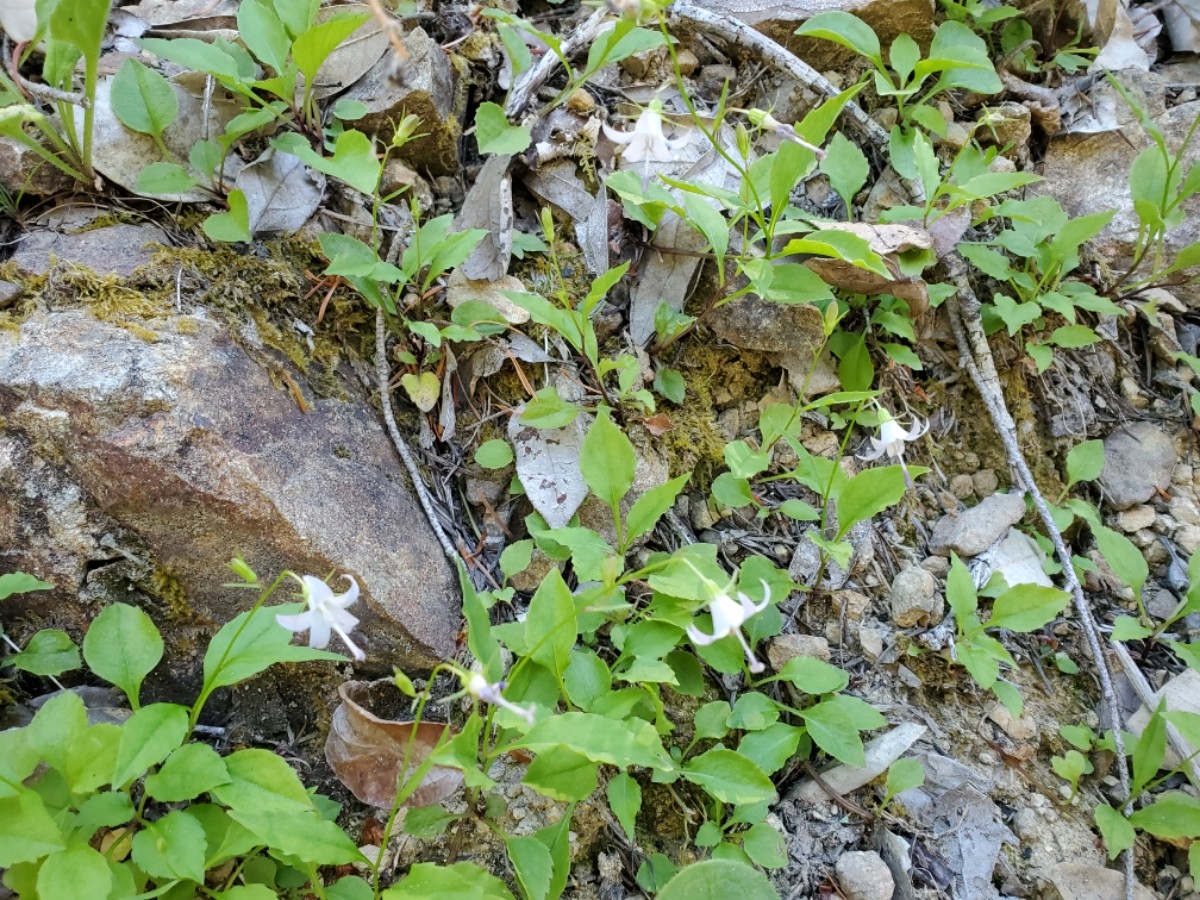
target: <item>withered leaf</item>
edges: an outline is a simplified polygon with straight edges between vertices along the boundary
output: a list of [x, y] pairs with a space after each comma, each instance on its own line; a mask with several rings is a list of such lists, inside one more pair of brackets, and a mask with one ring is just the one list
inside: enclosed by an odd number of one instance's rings
[[461, 267], [462, 273], [472, 280], [494, 281], [506, 274], [511, 257], [514, 216], [511, 177], [508, 171], [512, 156], [498, 155], [489, 158], [480, 171], [477, 180], [468, 193], [456, 225], [459, 230], [474, 228], [486, 229], [488, 233], [476, 247]]
[[824, 230], [837, 230], [852, 233], [868, 241], [871, 250], [882, 258], [892, 276], [891, 280], [844, 260], [821, 257], [808, 258], [804, 263], [830, 285], [852, 292], [866, 295], [891, 294], [905, 300], [914, 319], [928, 308], [929, 301], [927, 285], [922, 279], [907, 277], [901, 273], [897, 258], [898, 254], [914, 250], [933, 250], [935, 241], [927, 231], [908, 225], [829, 222], [821, 224]]
[[[415, 770], [435, 748], [445, 731], [455, 732], [448, 724], [430, 722], [416, 723], [382, 719], [366, 709], [372, 703], [370, 683], [350, 680], [339, 687], [341, 702], [333, 714], [330, 731], [325, 747], [326, 758], [337, 777], [360, 801], [379, 808], [391, 809], [405, 755], [415, 734], [408, 771]], [[434, 766], [427, 774], [420, 785], [407, 799], [405, 806], [424, 806], [436, 803], [452, 795], [462, 784], [462, 774], [458, 770]]]

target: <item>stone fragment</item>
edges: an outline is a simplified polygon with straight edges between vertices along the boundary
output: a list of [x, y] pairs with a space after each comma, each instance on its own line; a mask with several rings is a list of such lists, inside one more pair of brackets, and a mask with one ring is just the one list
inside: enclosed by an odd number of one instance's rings
[[718, 308], [710, 318], [714, 333], [722, 340], [740, 349], [808, 356], [810, 360], [825, 340], [822, 315], [818, 308], [808, 303], [777, 303], [748, 295]]
[[924, 627], [940, 622], [944, 614], [944, 602], [938, 592], [937, 581], [929, 571], [919, 566], [909, 564], [892, 581], [890, 603], [893, 621], [901, 628]]
[[864, 658], [869, 662], [876, 662], [883, 654], [886, 634], [880, 629], [863, 627], [858, 633], [859, 645]]
[[[160, 329], [152, 342], [76, 308], [27, 317], [18, 333], [0, 333], [0, 416], [7, 422], [0, 454], [0, 545], [7, 548], [4, 565], [50, 577], [55, 591], [28, 595], [24, 604], [5, 603], [2, 613], [25, 621], [47, 615], [78, 634], [95, 615], [96, 587], [116, 567], [138, 559], [152, 617], [177, 616], [193, 655], [204, 646], [204, 637], [248, 607], [245, 593], [226, 588], [225, 562], [237, 553], [267, 579], [285, 569], [319, 575], [355, 576], [364, 594], [352, 611], [363, 621], [355, 636], [377, 670], [429, 667], [453, 652], [459, 619], [458, 583], [407, 484], [408, 478], [367, 400], [307, 399], [307, 411], [215, 321], [202, 315], [152, 321]], [[188, 681], [198, 670], [183, 650], [168, 677]], [[347, 378], [340, 387], [352, 398], [358, 398], [356, 383]], [[135, 598], [125, 582], [108, 595]], [[303, 374], [291, 374], [293, 385], [303, 385]]]
[[775, 671], [779, 671], [792, 659], [799, 657], [809, 657], [828, 662], [831, 658], [828, 642], [825, 638], [811, 635], [791, 634], [783, 634], [770, 639], [767, 648], [768, 660]]
[[[1049, 872], [1049, 878], [1063, 900], [1104, 900], [1108, 898], [1123, 897], [1125, 890], [1125, 878], [1119, 870], [1107, 869], [1100, 865], [1089, 865], [1063, 862], [1053, 867]], [[1133, 889], [1134, 900], [1156, 900], [1157, 895], [1151, 890], [1140, 884], [1134, 884]]]
[[136, 269], [152, 261], [155, 245], [167, 245], [167, 239], [162, 231], [150, 225], [119, 224], [77, 233], [63, 233], [51, 231], [32, 232], [22, 237], [12, 258], [21, 272], [27, 275], [41, 275], [47, 273], [54, 263], [79, 265], [90, 269], [101, 275], [109, 274], [127, 277]]
[[839, 885], [846, 900], [891, 900], [895, 887], [895, 882], [891, 873], [881, 856], [876, 851], [851, 851], [841, 855], [836, 864], [835, 869]]
[[1004, 156], [1014, 159], [1025, 155], [1032, 132], [1031, 110], [1023, 104], [1011, 101], [1006, 101], [994, 106], [990, 106], [982, 113], [974, 133], [983, 146], [993, 145], [999, 148]]
[[[835, 591], [831, 595], [831, 606], [834, 617], [826, 624], [826, 637], [830, 644], [841, 644], [846, 637], [854, 638], [858, 636], [867, 612], [871, 605], [870, 598], [857, 591], [846, 589]], [[844, 623], [845, 635], [841, 632]]]
[[519, 591], [529, 593], [535, 592], [545, 577], [555, 568], [561, 569], [563, 564], [548, 557], [540, 548], [534, 547], [529, 565], [522, 571], [511, 576], [509, 580], [510, 584]]
[[1148, 505], [1138, 505], [1118, 513], [1117, 520], [1118, 527], [1127, 534], [1131, 534], [1141, 530], [1149, 528], [1154, 524], [1156, 513], [1153, 507]]
[[[822, 590], [835, 590], [843, 587], [852, 575], [864, 570], [874, 558], [874, 536], [869, 520], [854, 524], [844, 537], [852, 547], [849, 570], [845, 569], [833, 559], [826, 559], [820, 583]], [[794, 552], [789, 568], [789, 576], [799, 584], [813, 586], [821, 569], [821, 550], [812, 539], [815, 529], [809, 528], [802, 534]]]
[[459, 169], [458, 143], [462, 128], [455, 108], [454, 75], [445, 51], [418, 26], [408, 32], [403, 40], [409, 58], [398, 68], [393, 55], [389, 52], [347, 91], [343, 98], [364, 103], [368, 112], [354, 124], [362, 132], [374, 134], [384, 145], [391, 139], [396, 124], [409, 114], [417, 116], [421, 121], [416, 133], [424, 135], [409, 142], [399, 152], [399, 157], [418, 171], [435, 175], [451, 174]]
[[1014, 718], [1011, 713], [1004, 705], [998, 703], [993, 705], [986, 716], [1011, 738], [1017, 741], [1029, 741], [1037, 735], [1037, 728], [1033, 721], [1027, 716], [1023, 715], [1018, 718]]
[[8, 281], [0, 280], [0, 310], [5, 310], [12, 306], [22, 293], [24, 289], [19, 285]]
[[1021, 520], [1025, 512], [1024, 497], [1020, 494], [992, 494], [973, 507], [954, 515], [943, 516], [934, 527], [929, 543], [929, 553], [948, 557], [952, 552], [962, 556], [974, 556], [984, 551], [1003, 535], [1004, 531]]
[[963, 474], [954, 476], [950, 481], [949, 488], [951, 493], [959, 500], [965, 500], [974, 494], [974, 485], [971, 476]]
[[0, 187], [15, 197], [23, 194], [27, 196], [46, 197], [69, 192], [75, 189], [77, 183], [75, 179], [55, 166], [47, 162], [30, 148], [8, 136], [0, 136]]
[[999, 480], [997, 474], [994, 469], [987, 468], [979, 470], [972, 475], [972, 480], [975, 494], [981, 498], [985, 498], [995, 493], [999, 486]]
[[1177, 455], [1173, 441], [1153, 423], [1148, 421], [1137, 421], [1117, 428], [1104, 441], [1104, 466], [1098, 480], [1112, 506], [1121, 511], [1151, 499], [1158, 489], [1165, 489], [1169, 486]]

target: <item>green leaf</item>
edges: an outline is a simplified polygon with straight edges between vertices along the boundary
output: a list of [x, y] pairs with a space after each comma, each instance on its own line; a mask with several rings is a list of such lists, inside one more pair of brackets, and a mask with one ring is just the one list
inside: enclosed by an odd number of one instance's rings
[[58, 826], [45, 808], [42, 798], [32, 790], [22, 789], [17, 795], [0, 798], [0, 868], [6, 868], [24, 862], [33, 862], [51, 853], [64, 849], [66, 845]]
[[958, 252], [967, 260], [986, 275], [1001, 281], [1006, 281], [1012, 272], [1008, 257], [1001, 253], [983, 244], [963, 242], [957, 245]]
[[712, 496], [721, 504], [735, 509], [755, 503], [749, 482], [744, 478], [738, 478], [728, 471], [719, 475], [713, 482], [711, 486]]
[[169, 803], [191, 800], [231, 781], [224, 761], [217, 752], [207, 745], [199, 743], [187, 743], [172, 752], [158, 771], [145, 779], [145, 789], [149, 795], [160, 802]]
[[419, 863], [412, 866], [403, 881], [387, 890], [381, 895], [384, 900], [444, 900], [452, 897], [461, 900], [514, 900], [513, 896], [502, 881], [476, 865], [468, 862], [460, 862], [446, 867], [431, 863]]
[[554, 746], [568, 747], [597, 762], [613, 765], [622, 768], [633, 765], [670, 771], [675, 767], [667, 755], [653, 726], [642, 719], [616, 720], [588, 713], [568, 712], [538, 721], [517, 744], [536, 752], [542, 752]]
[[150, 824], [134, 836], [132, 846], [132, 861], [144, 872], [153, 877], [165, 880], [187, 879], [200, 883], [204, 883], [204, 865], [207, 842], [204, 830], [199, 821], [186, 811], [174, 810]]
[[336, 653], [291, 644], [292, 632], [279, 625], [275, 618], [275, 614], [295, 614], [301, 610], [302, 604], [286, 604], [275, 607], [265, 607], [242, 613], [223, 626], [210, 642], [204, 657], [204, 686], [207, 691], [241, 682], [277, 663], [322, 660], [341, 661], [346, 658]]
[[850, 49], [872, 61], [878, 69], [883, 69], [883, 63], [879, 41], [873, 29], [858, 17], [842, 11], [826, 11], [813, 16], [807, 20], [796, 30], [795, 34], [825, 39]]
[[28, 746], [39, 753], [42, 760], [52, 767], [62, 770], [66, 767], [68, 750], [72, 745], [80, 742], [88, 727], [86, 710], [80, 697], [75, 692], [67, 691], [51, 697], [37, 712], [27, 730]]
[[163, 655], [164, 645], [160, 633], [148, 615], [138, 608], [122, 603], [115, 603], [102, 610], [90, 627], [83, 641], [83, 656], [93, 673], [118, 687], [125, 693], [134, 709], [138, 707], [140, 687], [145, 677], [158, 665]]
[[811, 657], [799, 656], [791, 659], [779, 671], [776, 679], [788, 681], [802, 692], [812, 695], [826, 694], [842, 690], [849, 684], [849, 677], [844, 671], [821, 660]]
[[1068, 453], [1066, 459], [1066, 470], [1068, 478], [1068, 487], [1082, 481], [1092, 481], [1099, 477], [1103, 469], [1104, 463], [1104, 445], [1102, 440], [1089, 440], [1076, 445]]
[[721, 213], [707, 200], [695, 194], [687, 193], [682, 197], [686, 213], [685, 220], [703, 236], [711, 248], [715, 256], [719, 277], [723, 278], [725, 257], [729, 244], [729, 223]]
[[865, 765], [865, 755], [859, 731], [883, 726], [886, 722], [881, 715], [862, 701], [846, 696], [835, 696], [827, 698], [802, 712], [807, 732], [817, 746], [836, 759], [849, 765], [860, 766]]
[[693, 718], [693, 726], [695, 730], [695, 736], [699, 739], [718, 739], [724, 736], [728, 731], [728, 719], [731, 709], [730, 705], [725, 701], [716, 700], [705, 704], [697, 710]]
[[533, 836], [515, 837], [505, 835], [505, 842], [507, 853], [514, 870], [519, 885], [526, 900], [545, 900], [549, 896], [554, 867], [550, 851], [539, 839]]
[[238, 33], [249, 50], [278, 75], [283, 75], [287, 67], [286, 63], [291, 43], [284, 24], [272, 5], [261, 0], [242, 0], [237, 13]]
[[615, 516], [619, 516], [619, 502], [632, 486], [637, 460], [632, 444], [621, 429], [611, 419], [607, 411], [602, 411], [591, 425], [583, 442], [580, 454], [580, 469], [586, 483], [595, 495], [609, 505]]
[[1098, 828], [1104, 841], [1110, 860], [1114, 859], [1123, 851], [1133, 846], [1136, 836], [1134, 828], [1121, 812], [1106, 804], [1098, 804], [1093, 814]]
[[1090, 526], [1098, 547], [1108, 565], [1119, 578], [1133, 589], [1135, 596], [1140, 597], [1142, 589], [1148, 577], [1148, 566], [1142, 553], [1126, 536], [1096, 522], [1090, 522]]
[[776, 794], [774, 786], [768, 777], [749, 759], [734, 751], [715, 747], [684, 763], [681, 773], [685, 779], [700, 786], [713, 797], [722, 802], [734, 804], [747, 804], [774, 800]]
[[1048, 342], [1064, 348], [1079, 348], [1089, 346], [1101, 340], [1094, 330], [1084, 325], [1077, 324], [1057, 327], [1048, 338]]
[[1151, 716], [1134, 746], [1131, 754], [1132, 760], [1132, 775], [1131, 796], [1139, 796], [1163, 765], [1166, 749], [1166, 722], [1161, 713], [1161, 703], [1160, 709]]
[[783, 768], [794, 755], [805, 732], [803, 728], [778, 722], [763, 730], [745, 734], [737, 747], [737, 752], [754, 762], [765, 774], [771, 775]]
[[610, 807], [631, 843], [636, 843], [636, 834], [635, 823], [642, 804], [642, 794], [640, 786], [631, 776], [623, 771], [611, 778], [606, 788], [606, 797]]
[[233, 243], [245, 243], [253, 240], [249, 227], [249, 213], [247, 201], [242, 190], [236, 189], [229, 192], [227, 196], [228, 212], [210, 215], [202, 224], [203, 233], [212, 240]]
[[283, 815], [315, 809], [311, 798], [294, 770], [281, 758], [268, 750], [253, 748], [236, 751], [224, 759], [229, 780], [225, 785], [214, 786], [211, 792], [217, 800], [234, 809], [248, 808], [263, 809]]
[[765, 823], [757, 823], [742, 835], [742, 848], [753, 862], [765, 868], [774, 869], [784, 868], [787, 864], [788, 858], [786, 843], [782, 835], [773, 827]]
[[165, 162], [154, 162], [142, 169], [138, 176], [137, 191], [143, 194], [170, 194], [183, 193], [198, 185], [200, 181], [183, 167], [177, 163]]
[[532, 136], [526, 128], [510, 124], [501, 106], [490, 101], [480, 104], [476, 114], [475, 125], [475, 135], [480, 154], [520, 154], [532, 144]]
[[586, 648], [577, 648], [572, 652], [564, 674], [564, 684], [570, 702], [586, 711], [590, 708], [593, 702], [611, 690], [611, 674], [607, 666], [596, 653]]
[[528, 767], [522, 782], [545, 796], [558, 801], [571, 802], [585, 799], [595, 791], [597, 784], [598, 764], [572, 750], [562, 747], [553, 747], [539, 754]]
[[111, 99], [112, 111], [125, 126], [137, 132], [149, 135], [160, 144], [163, 131], [175, 120], [179, 111], [179, 104], [174, 89], [164, 77], [134, 59], [127, 58], [114, 77], [111, 89]]
[[893, 41], [889, 50], [889, 62], [892, 69], [899, 77], [901, 84], [907, 82], [921, 56], [920, 48], [914, 39], [906, 33], [901, 33]]
[[314, 151], [303, 138], [293, 133], [272, 141], [273, 146], [296, 156], [309, 166], [335, 178], [368, 195], [373, 194], [377, 185], [382, 167], [371, 139], [359, 130], [344, 130], [335, 140], [333, 156], [324, 157]]
[[[863, 470], [849, 480], [841, 490], [837, 502], [838, 524], [837, 540], [841, 539], [854, 525], [871, 517], [897, 503], [902, 499], [907, 489], [904, 471], [900, 466], [888, 466]], [[914, 475], [918, 474], [919, 467], [909, 467]]]
[[757, 691], [751, 691], [740, 696], [734, 704], [729, 716], [728, 723], [730, 728], [746, 731], [754, 731], [763, 730], [778, 721], [780, 714], [779, 706], [772, 699]]
[[672, 507], [678, 495], [690, 479], [690, 472], [680, 476], [665, 483], [654, 487], [642, 494], [632, 505], [627, 520], [627, 540], [631, 541], [650, 532], [664, 513]]
[[[367, 15], [340, 15], [330, 18], [327, 22], [309, 27], [294, 40], [291, 50], [293, 59], [309, 86], [313, 84], [317, 71], [331, 53], [362, 24], [371, 17]], [[373, 186], [365, 191], [369, 194]], [[345, 134], [358, 132], [343, 132]]]
[[4, 600], [13, 595], [43, 590], [52, 590], [54, 586], [35, 577], [22, 572], [16, 572], [0, 575], [0, 601]]
[[571, 868], [571, 835], [570, 826], [575, 806], [569, 806], [564, 812], [559, 822], [539, 829], [533, 834], [550, 852], [553, 865], [553, 870], [549, 890], [550, 897], [555, 898], [561, 897], [565, 891]]
[[492, 632], [489, 616], [471, 582], [463, 564], [460, 560], [457, 566], [460, 588], [463, 599], [463, 615], [467, 622], [468, 649], [483, 668], [483, 674], [490, 684], [500, 680], [504, 666], [498, 641]]
[[211, 43], [193, 38], [185, 38], [170, 40], [151, 38], [145, 38], [134, 41], [138, 46], [153, 54], [190, 70], [197, 71], [215, 76], [228, 84], [236, 84], [242, 80], [237, 60], [224, 49]]
[[657, 900], [738, 900], [778, 900], [779, 896], [766, 876], [751, 867], [738, 862], [720, 859], [711, 859], [685, 868], [669, 880], [656, 895]]
[[1040, 628], [1056, 618], [1071, 600], [1070, 594], [1056, 588], [1022, 583], [1007, 590], [994, 601], [992, 615], [986, 626], [1005, 628], [1019, 632], [1029, 632]]
[[557, 429], [571, 423], [581, 412], [580, 407], [561, 399], [553, 385], [549, 385], [536, 392], [533, 399], [527, 403], [520, 419], [520, 423], [539, 429]]
[[63, 850], [53, 853], [45, 859], [39, 870], [37, 880], [37, 892], [39, 897], [50, 898], [106, 898], [112, 887], [113, 875], [108, 862], [102, 854], [85, 844], [77, 843]]
[[282, 811], [242, 804], [228, 812], [231, 818], [255, 834], [261, 842], [283, 853], [293, 855], [307, 862], [322, 865], [340, 865], [363, 862], [364, 858], [348, 835], [334, 822], [324, 819], [315, 809]]
[[80, 654], [69, 635], [62, 631], [54, 629], [46, 629], [37, 632], [31, 637], [22, 651], [3, 660], [3, 665], [11, 665], [18, 669], [40, 676], [55, 676], [80, 667]]
[[140, 708], [122, 725], [116, 765], [111, 781], [115, 787], [122, 788], [145, 773], [149, 768], [161, 762], [182, 744], [188, 732], [188, 709], [177, 704], [160, 703]]
[[1111, 640], [1118, 641], [1142, 640], [1154, 633], [1152, 629], [1144, 625], [1135, 617], [1123, 615], [1115, 618], [1111, 635]]
[[479, 465], [487, 469], [501, 469], [512, 463], [514, 457], [511, 445], [503, 439], [493, 439], [482, 443], [476, 451], [474, 458]]
[[837, 132], [830, 141], [826, 150], [826, 155], [820, 164], [820, 169], [827, 177], [832, 188], [844, 201], [848, 214], [852, 208], [853, 199], [865, 184], [870, 173], [868, 160], [860, 148], [844, 136], [841, 132]]
[[531, 601], [525, 623], [525, 635], [531, 658], [551, 671], [557, 678], [561, 678], [575, 642], [577, 631], [576, 610], [573, 596], [557, 568], [553, 568], [540, 584]]
[[1141, 829], [1157, 837], [1169, 840], [1200, 837], [1200, 800], [1180, 791], [1168, 791], [1158, 796], [1153, 804], [1135, 811], [1129, 818], [1129, 822], [1133, 827]]
[[886, 780], [886, 790], [889, 795], [893, 795], [909, 789], [921, 786], [925, 780], [925, 771], [923, 765], [916, 759], [902, 758], [893, 763], [888, 770]]

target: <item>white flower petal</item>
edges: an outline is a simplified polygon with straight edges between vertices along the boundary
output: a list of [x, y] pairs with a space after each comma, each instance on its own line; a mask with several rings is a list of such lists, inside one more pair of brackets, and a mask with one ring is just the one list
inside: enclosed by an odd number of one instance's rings
[[281, 626], [295, 633], [298, 632], [307, 631], [311, 626], [313, 613], [308, 611], [293, 615], [288, 615], [276, 614], [276, 620]]
[[345, 592], [336, 595], [332, 595], [329, 602], [338, 607], [344, 609], [356, 602], [359, 597], [359, 587], [355, 579], [349, 575], [342, 576], [350, 583], [350, 587]]
[[328, 620], [320, 616], [314, 616], [311, 625], [309, 640], [309, 646], [313, 648], [322, 649], [328, 646], [332, 633], [332, 625]]
[[686, 633], [692, 642], [701, 646], [706, 646], [726, 636], [726, 634], [707, 636], [693, 626], [687, 626]]
[[301, 578], [305, 598], [311, 609], [323, 607], [334, 597], [331, 589], [325, 582], [311, 575], [306, 575]]
[[606, 123], [601, 123], [601, 127], [604, 134], [611, 140], [619, 144], [627, 144], [631, 142], [635, 136], [633, 132], [621, 132], [612, 128]]

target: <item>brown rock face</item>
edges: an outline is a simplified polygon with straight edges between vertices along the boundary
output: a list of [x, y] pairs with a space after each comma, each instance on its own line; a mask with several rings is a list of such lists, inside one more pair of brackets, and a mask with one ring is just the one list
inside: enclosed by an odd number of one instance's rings
[[[0, 571], [24, 570], [54, 582], [56, 591], [6, 602], [3, 613], [82, 630], [94, 611], [95, 582], [108, 562], [147, 558], [155, 573], [167, 572], [176, 588], [173, 614], [183, 614], [196, 638], [202, 638], [253, 602], [248, 593], [220, 586], [231, 579], [223, 564], [236, 553], [244, 557], [266, 579], [285, 569], [319, 575], [350, 573], [358, 579], [364, 595], [353, 611], [363, 620], [356, 634], [369, 655], [368, 667], [426, 667], [452, 652], [459, 619], [457, 583], [370, 408], [363, 401], [315, 400], [306, 414], [217, 323], [201, 315], [170, 320], [175, 327], [151, 343], [79, 310], [36, 314], [18, 332], [0, 338]], [[162, 609], [152, 615], [167, 632]]]

